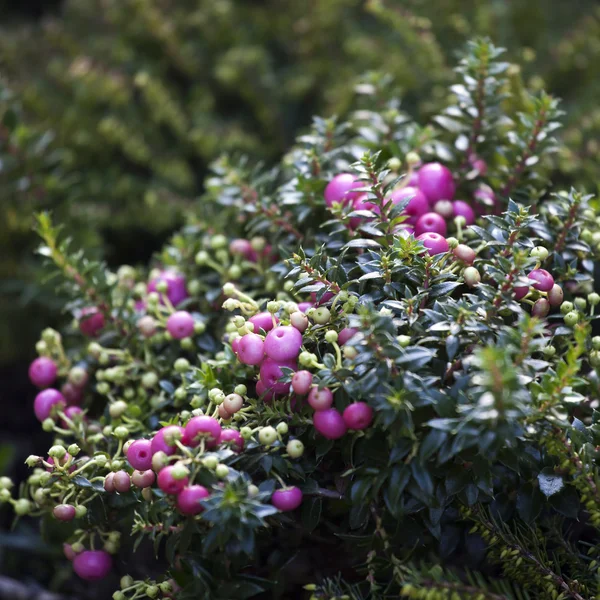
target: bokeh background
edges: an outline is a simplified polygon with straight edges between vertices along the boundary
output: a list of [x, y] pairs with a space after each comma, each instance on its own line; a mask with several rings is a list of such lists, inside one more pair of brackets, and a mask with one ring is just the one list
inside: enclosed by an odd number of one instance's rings
[[[600, 3], [590, 0], [242, 0], [0, 0], [0, 474], [24, 477], [23, 457], [46, 446], [31, 410], [33, 395], [25, 373], [41, 328], [59, 322], [61, 302], [44, 278], [33, 252], [37, 242], [31, 230], [33, 212], [48, 208], [90, 255], [107, 259], [109, 265], [145, 263], [191, 211], [200, 211], [204, 177], [212, 160], [223, 152], [243, 153], [269, 161], [276, 159], [316, 115], [348, 112], [356, 83], [389, 74], [407, 112], [425, 120], [444, 103], [456, 50], [474, 35], [486, 35], [508, 49], [507, 60], [521, 65], [510, 69], [515, 92], [524, 84], [546, 89], [563, 99], [565, 148], [555, 157], [554, 178], [557, 185], [572, 185], [597, 193], [600, 178]], [[50, 588], [63, 576], [26, 522], [16, 534], [9, 533], [9, 512], [0, 508], [0, 573]]]

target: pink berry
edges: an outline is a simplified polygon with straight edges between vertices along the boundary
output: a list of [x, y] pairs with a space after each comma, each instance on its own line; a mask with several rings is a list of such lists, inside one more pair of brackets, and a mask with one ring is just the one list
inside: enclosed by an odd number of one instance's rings
[[313, 424], [316, 430], [325, 437], [333, 440], [341, 438], [347, 431], [347, 426], [341, 414], [335, 408], [330, 408], [325, 410], [320, 410], [314, 413], [313, 418]]
[[[267, 312], [262, 312], [253, 316], [249, 320], [254, 326], [254, 332], [258, 332], [259, 329], [263, 329], [266, 333], [272, 330], [274, 326], [273, 323], [273, 317], [271, 313]], [[279, 318], [275, 317], [275, 323], [279, 322]]]
[[452, 251], [455, 257], [460, 260], [469, 265], [473, 264], [476, 257], [476, 254], [474, 250], [468, 246], [464, 244], [459, 244]]
[[[148, 283], [147, 290], [149, 292], [156, 292], [157, 284], [164, 281], [167, 285], [166, 296], [172, 305], [176, 306], [188, 297], [188, 292], [186, 286], [186, 280], [183, 275], [171, 269], [168, 269], [161, 272], [158, 277], [154, 278]], [[160, 294], [160, 300], [164, 305], [164, 299], [163, 294]]]
[[230, 447], [236, 452], [241, 452], [244, 447], [244, 440], [241, 435], [239, 431], [232, 429], [224, 429], [221, 434], [219, 441], [219, 444], [225, 444]]
[[474, 211], [469, 204], [461, 200], [457, 200], [452, 203], [455, 217], [462, 216], [465, 220], [467, 226], [475, 223], [475, 215]]
[[290, 384], [279, 382], [279, 379], [284, 378], [284, 373], [281, 369], [281, 367], [286, 367], [294, 370], [297, 368], [297, 364], [295, 360], [282, 361], [278, 361], [268, 358], [263, 361], [260, 370], [260, 379], [264, 384], [267, 390], [271, 390], [275, 395], [285, 395], [289, 393]]
[[338, 339], [338, 345], [342, 346], [348, 341], [355, 336], [358, 332], [358, 330], [353, 328], [344, 328], [339, 332]]
[[279, 362], [292, 360], [298, 357], [302, 344], [302, 333], [292, 326], [278, 326], [268, 333], [264, 342], [264, 350], [266, 355], [270, 358]]
[[34, 402], [34, 412], [37, 419], [41, 422], [50, 417], [52, 410], [55, 406], [60, 406], [64, 407], [66, 405], [66, 401], [63, 395], [57, 390], [53, 388], [47, 388], [36, 395]]
[[117, 492], [122, 493], [126, 493], [130, 490], [131, 484], [131, 480], [130, 475], [125, 471], [121, 470], [114, 473], [113, 482], [114, 487]]
[[294, 392], [295, 393], [301, 396], [303, 396], [307, 394], [311, 388], [313, 379], [313, 374], [306, 370], [302, 370], [297, 372], [292, 376], [292, 380], [291, 385]]
[[173, 465], [162, 468], [157, 478], [157, 485], [161, 490], [170, 495], [177, 495], [188, 485], [189, 480], [186, 476], [182, 479], [176, 479], [173, 475], [174, 466]]
[[104, 314], [96, 307], [85, 307], [80, 311], [79, 322], [79, 330], [85, 335], [89, 337], [96, 337], [103, 328], [105, 324]]
[[139, 439], [134, 441], [129, 446], [126, 453], [127, 459], [133, 468], [140, 471], [145, 471], [151, 468], [153, 453], [151, 447], [151, 440]]
[[73, 561], [73, 566], [74, 570], [79, 577], [87, 581], [97, 581], [103, 579], [110, 572], [112, 565], [112, 558], [107, 552], [100, 550], [83, 551], [75, 557]]
[[218, 443], [221, 435], [221, 426], [217, 420], [208, 416], [197, 416], [189, 420], [185, 427], [184, 442], [187, 446], [194, 447], [199, 445], [201, 440], [204, 439], [207, 448], [215, 447]]
[[497, 203], [493, 189], [486, 185], [482, 185], [479, 189], [475, 191], [474, 196], [475, 201], [474, 206], [475, 212], [480, 215], [490, 214], [495, 210]]
[[65, 522], [71, 521], [75, 518], [76, 510], [74, 506], [67, 504], [61, 504], [54, 507], [53, 511], [53, 515], [57, 520]]
[[373, 409], [366, 402], [355, 402], [346, 407], [343, 413], [343, 419], [347, 427], [354, 430], [362, 430], [367, 428], [371, 423], [373, 419]]
[[77, 555], [77, 554], [73, 549], [71, 545], [67, 543], [63, 543], [63, 552], [65, 557], [70, 561], [74, 560], [74, 559]]
[[61, 387], [61, 391], [66, 401], [67, 405], [78, 405], [82, 403], [83, 397], [83, 389], [75, 386], [72, 383], [68, 382]]
[[323, 388], [319, 389], [319, 387], [315, 385], [310, 390], [308, 396], [308, 404], [316, 411], [321, 411], [330, 409], [333, 403], [333, 394], [329, 388]]
[[[319, 300], [317, 300], [318, 292], [311, 292], [311, 299], [314, 306], [319, 306], [326, 303], [330, 300], [334, 298], [335, 294], [328, 291], [323, 294]], [[314, 284], [320, 288], [324, 288], [326, 285], [321, 282], [319, 282]]]
[[455, 186], [451, 171], [446, 167], [439, 163], [436, 162], [424, 164], [419, 170], [419, 182], [418, 187], [425, 195], [430, 203], [433, 204], [439, 200], [452, 200], [455, 193]]
[[176, 449], [175, 441], [178, 439], [182, 439], [184, 435], [184, 428], [176, 425], [171, 425], [162, 428], [155, 434], [151, 441], [151, 451], [153, 456], [157, 452], [161, 451], [169, 456], [175, 453]]
[[415, 234], [418, 236], [424, 233], [433, 232], [443, 236], [446, 234], [447, 230], [446, 222], [442, 216], [434, 212], [430, 212], [421, 216], [416, 223], [415, 228]]
[[528, 275], [529, 279], [536, 281], [532, 286], [539, 291], [547, 292], [551, 290], [554, 285], [554, 280], [551, 274], [547, 270], [543, 269], [536, 269], [531, 271]]
[[534, 304], [532, 308], [532, 316], [542, 318], [546, 317], [550, 311], [550, 305], [549, 301], [545, 298], [539, 298]]
[[302, 313], [306, 313], [306, 311], [312, 307], [313, 307], [313, 302], [302, 302], [298, 304], [298, 308]]
[[345, 204], [353, 200], [357, 197], [358, 193], [351, 190], [363, 187], [362, 182], [356, 180], [353, 174], [347, 173], [342, 173], [335, 176], [327, 185], [324, 192], [324, 198], [328, 207], [332, 206], [334, 202]]
[[174, 339], [181, 339], [189, 337], [194, 333], [194, 319], [190, 313], [186, 311], [178, 311], [170, 315], [167, 321], [167, 330]]
[[391, 199], [394, 204], [398, 204], [410, 198], [411, 198], [403, 212], [405, 214], [409, 217], [406, 222], [411, 225], [415, 224], [420, 216], [430, 211], [430, 205], [426, 197], [421, 190], [416, 187], [409, 186], [398, 189], [391, 194]]
[[207, 489], [200, 485], [192, 485], [183, 489], [177, 496], [177, 507], [182, 514], [189, 515], [194, 515], [203, 511], [204, 509], [201, 504], [201, 501], [210, 495]]
[[416, 239], [421, 241], [427, 250], [427, 254], [434, 255], [447, 252], [449, 249], [448, 243], [444, 237], [434, 232], [427, 232], [418, 236]]
[[110, 493], [114, 493], [115, 491], [114, 478], [114, 473], [110, 471], [105, 477], [104, 481], [103, 486], [106, 492]]
[[131, 482], [137, 487], [143, 489], [151, 486], [154, 484], [156, 477], [154, 472], [150, 469], [143, 471], [135, 470], [131, 477]]
[[527, 286], [515, 286], [513, 290], [514, 296], [517, 301], [518, 301], [525, 297], [529, 291], [529, 287]]
[[267, 387], [263, 381], [259, 380], [256, 384], [256, 392], [257, 396], [265, 402], [269, 402], [273, 399], [275, 395], [273, 391], [269, 389]]
[[248, 333], [240, 338], [238, 346], [238, 358], [243, 364], [250, 365], [258, 365], [264, 360], [264, 341], [260, 336], [254, 333]]
[[419, 177], [418, 173], [418, 169], [416, 169], [411, 172], [407, 185], [407, 187], [415, 187], [415, 189], [418, 185]]
[[[370, 211], [376, 214], [380, 214], [380, 209], [378, 205], [368, 199], [368, 194], [362, 194], [353, 201], [353, 210], [356, 211], [362, 210], [366, 211]], [[350, 228], [355, 229], [364, 221], [372, 220], [368, 217], [352, 217], [349, 222]]]
[[38, 387], [46, 387], [52, 384], [56, 380], [57, 374], [57, 367], [53, 360], [47, 357], [39, 357], [33, 361], [30, 365], [28, 374], [31, 382]]
[[81, 408], [77, 406], [69, 406], [63, 411], [66, 418], [67, 419], [61, 419], [62, 426], [69, 429], [69, 424], [67, 420], [68, 418], [71, 422], [76, 423], [80, 420], [86, 421], [86, 419]]
[[550, 303], [551, 307], [557, 307], [561, 305], [563, 301], [564, 297], [564, 293], [562, 289], [559, 284], [554, 284], [552, 288], [548, 293], [548, 299]]
[[229, 246], [229, 250], [232, 255], [238, 255], [248, 259], [252, 256], [253, 251], [249, 240], [243, 239], [234, 239]]
[[283, 512], [293, 511], [301, 505], [303, 497], [302, 491], [297, 487], [293, 486], [283, 489], [277, 490], [272, 494], [271, 503], [279, 510]]
[[236, 337], [232, 340], [231, 341], [231, 347], [233, 352], [237, 355], [239, 351], [239, 349], [240, 337]]

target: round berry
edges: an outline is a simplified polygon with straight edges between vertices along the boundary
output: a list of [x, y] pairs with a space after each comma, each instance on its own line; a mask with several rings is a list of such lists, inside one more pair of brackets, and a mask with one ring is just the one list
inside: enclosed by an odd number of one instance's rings
[[111, 472], [110, 473], [106, 475], [104, 481], [103, 486], [106, 492], [110, 493], [114, 493], [115, 491], [114, 480], [114, 474], [115, 473]]
[[473, 209], [467, 202], [460, 200], [455, 200], [452, 204], [454, 216], [457, 217], [463, 217], [467, 226], [475, 223], [475, 214]]
[[291, 326], [280, 326], [275, 328], [267, 334], [264, 344], [265, 354], [270, 358], [279, 362], [292, 360], [298, 358], [302, 344], [302, 334], [295, 328]]
[[320, 388], [317, 386], [313, 386], [308, 393], [308, 403], [314, 410], [319, 411], [329, 409], [333, 403], [333, 394], [329, 388]]
[[518, 301], [522, 299], [527, 295], [529, 291], [529, 287], [527, 286], [516, 286], [513, 290], [514, 298]]
[[129, 474], [125, 471], [121, 470], [114, 473], [113, 482], [114, 487], [117, 492], [121, 493], [125, 493], [129, 491], [131, 486], [131, 479]]
[[169, 316], [166, 327], [170, 335], [175, 339], [181, 339], [189, 337], [194, 334], [194, 320], [191, 314], [186, 311], [178, 311]]
[[98, 581], [107, 576], [112, 566], [112, 558], [108, 553], [102, 550], [83, 551], [75, 557], [73, 561], [73, 567], [76, 574], [81, 578], [87, 581]]
[[344, 204], [346, 204], [354, 199], [360, 194], [352, 191], [363, 186], [362, 182], [356, 180], [353, 174], [347, 173], [342, 173], [335, 176], [327, 185], [324, 192], [324, 198], [328, 207], [332, 206], [334, 202]]
[[263, 362], [260, 368], [260, 379], [268, 390], [270, 390], [277, 395], [284, 395], [289, 393], [290, 384], [278, 381], [285, 376], [285, 375], [281, 368], [284, 367], [296, 370], [297, 365], [295, 360], [290, 360], [284, 361], [267, 358]]
[[302, 490], [294, 486], [275, 491], [272, 496], [271, 499], [272, 504], [279, 510], [283, 512], [293, 511], [301, 505], [303, 497]]
[[416, 239], [422, 242], [426, 249], [428, 254], [434, 255], [447, 252], [449, 249], [449, 244], [443, 236], [434, 232], [427, 232], [418, 236]]
[[464, 244], [458, 244], [452, 251], [455, 257], [468, 265], [472, 265], [476, 257], [475, 250]]
[[203, 438], [208, 449], [214, 447], [218, 444], [222, 431], [219, 422], [214, 418], [207, 416], [196, 416], [189, 420], [185, 427], [184, 442], [187, 446], [194, 447], [198, 446]]
[[76, 406], [68, 406], [64, 411], [65, 419], [61, 419], [62, 426], [68, 429], [70, 425], [67, 420], [67, 419], [74, 423], [76, 423], [81, 420], [86, 421], [86, 419], [81, 408]]
[[47, 357], [39, 357], [33, 361], [30, 365], [28, 373], [31, 383], [38, 387], [47, 387], [55, 381], [57, 376], [57, 367], [53, 360]]
[[454, 211], [452, 202], [445, 200], [441, 200], [434, 204], [436, 205], [432, 208], [434, 212], [439, 214], [445, 219], [451, 219], [454, 215]]
[[545, 317], [549, 314], [550, 310], [550, 305], [549, 301], [545, 298], [539, 298], [534, 304], [532, 308], [532, 316], [541, 318]]
[[79, 388], [68, 382], [61, 387], [61, 391], [66, 401], [67, 405], [78, 405], [82, 403], [83, 397], [83, 389]]
[[73, 561], [77, 554], [73, 549], [72, 545], [64, 542], [63, 547], [63, 551], [64, 555], [69, 561]]
[[139, 330], [143, 337], [148, 338], [152, 337], [156, 333], [157, 327], [157, 322], [152, 316], [147, 315], [140, 318], [137, 322], [138, 331]]
[[371, 423], [373, 419], [373, 409], [366, 402], [355, 402], [346, 407], [343, 413], [343, 419], [347, 427], [354, 430], [362, 430], [367, 428]]
[[347, 426], [341, 414], [335, 408], [328, 408], [330, 409], [316, 411], [313, 417], [313, 425], [318, 432], [325, 437], [333, 440], [341, 438], [347, 431]]
[[286, 450], [289, 456], [294, 459], [299, 458], [303, 455], [304, 451], [304, 444], [299, 440], [295, 439], [289, 441], [286, 446]]
[[[306, 311], [313, 307], [313, 302], [300, 302], [298, 305], [298, 310], [303, 313], [306, 313]], [[292, 323], [293, 326], [297, 326], [295, 325]], [[297, 328], [300, 330], [299, 326]]]
[[64, 407], [66, 405], [66, 401], [63, 395], [57, 390], [53, 388], [48, 388], [38, 393], [34, 401], [34, 412], [37, 419], [41, 422], [50, 417], [52, 410], [55, 406], [60, 406]]
[[358, 330], [353, 328], [344, 328], [339, 332], [338, 339], [338, 345], [342, 346], [353, 337], [358, 333]]
[[244, 447], [244, 441], [239, 431], [232, 429], [224, 429], [221, 434], [219, 441], [220, 444], [225, 444], [230, 447], [236, 452], [241, 452]]
[[572, 327], [576, 325], [579, 321], [579, 315], [576, 311], [571, 311], [564, 316], [564, 321], [566, 325]]
[[260, 429], [258, 436], [260, 443], [264, 445], [270, 445], [274, 443], [277, 439], [277, 431], [272, 426], [267, 426]]
[[258, 365], [264, 360], [264, 341], [260, 336], [254, 333], [248, 333], [240, 338], [238, 345], [238, 352], [237, 352], [240, 362], [247, 365]]
[[166, 284], [166, 292], [160, 293], [160, 302], [164, 303], [163, 293], [166, 293], [166, 296], [172, 305], [176, 306], [188, 297], [188, 292], [186, 286], [186, 280], [183, 275], [173, 270], [164, 270], [155, 278], [150, 281], [147, 287], [147, 293], [157, 292], [157, 286], [160, 284]]
[[162, 428], [155, 434], [151, 441], [151, 453], [153, 455], [160, 451], [169, 456], [175, 453], [176, 447], [175, 441], [183, 438], [184, 434], [184, 430], [181, 426], [171, 425]]
[[140, 439], [132, 442], [129, 446], [126, 453], [127, 459], [133, 468], [140, 471], [145, 471], [151, 468], [152, 458], [152, 450], [151, 448], [152, 444], [150, 440]]
[[550, 303], [551, 307], [557, 307], [561, 305], [563, 301], [564, 297], [564, 293], [562, 289], [559, 284], [554, 284], [552, 288], [548, 293], [548, 299]]
[[[274, 326], [273, 321], [273, 315], [269, 312], [263, 312], [255, 315], [248, 320], [254, 325], [254, 332], [258, 332], [259, 329], [263, 329], [266, 333], [272, 330]], [[280, 322], [278, 318], [274, 316], [275, 322], [276, 323]]]
[[242, 396], [236, 393], [233, 393], [226, 396], [222, 404], [223, 408], [231, 415], [235, 414], [242, 408], [243, 404], [243, 400]]
[[435, 162], [425, 164], [419, 168], [418, 186], [431, 204], [435, 204], [438, 200], [453, 200], [455, 192], [455, 185], [450, 169], [439, 163]]
[[147, 488], [153, 485], [155, 481], [156, 477], [154, 471], [149, 469], [144, 471], [135, 470], [131, 477], [131, 482], [137, 487], [142, 489]]
[[318, 324], [323, 325], [329, 322], [331, 317], [331, 311], [325, 307], [318, 307], [311, 315], [314, 322]]
[[297, 372], [292, 376], [292, 380], [291, 385], [294, 392], [295, 393], [301, 396], [303, 396], [307, 394], [311, 388], [313, 377], [312, 373], [306, 370], [302, 370]]
[[176, 467], [172, 465], [164, 468], [159, 472], [157, 479], [157, 485], [161, 490], [170, 495], [177, 495], [186, 487], [189, 481], [188, 477], [178, 478], [173, 477], [173, 471]]
[[241, 256], [249, 260], [252, 255], [253, 251], [249, 240], [243, 239], [233, 239], [229, 245], [229, 250], [232, 255], [236, 255]]
[[309, 322], [308, 317], [304, 313], [300, 311], [296, 311], [290, 315], [290, 322], [293, 327], [302, 333], [307, 329]]
[[407, 205], [402, 213], [408, 215], [406, 223], [413, 225], [416, 223], [419, 217], [430, 211], [430, 205], [426, 197], [421, 190], [416, 187], [408, 186], [395, 190], [391, 195], [391, 199], [394, 204], [399, 204], [407, 200], [409, 200]]
[[536, 269], [531, 271], [528, 275], [529, 279], [535, 280], [533, 281], [537, 282], [533, 284], [533, 287], [539, 291], [547, 292], [551, 290], [554, 285], [554, 280], [551, 274], [547, 270], [543, 269]]
[[177, 496], [177, 507], [182, 514], [189, 515], [196, 515], [204, 510], [201, 504], [201, 501], [210, 495], [207, 489], [200, 485], [191, 485], [193, 486], [185, 487]]
[[96, 307], [85, 307], [80, 311], [79, 320], [79, 330], [85, 335], [89, 337], [96, 337], [100, 331], [104, 328], [105, 322], [103, 313]]
[[76, 515], [76, 510], [74, 506], [67, 504], [61, 504], [54, 507], [53, 512], [53, 516], [58, 520], [66, 522], [70, 521], [74, 519]]
[[415, 226], [415, 234], [418, 236], [424, 233], [433, 232], [445, 236], [447, 231], [446, 222], [442, 216], [434, 212], [429, 212], [421, 216], [418, 220]]

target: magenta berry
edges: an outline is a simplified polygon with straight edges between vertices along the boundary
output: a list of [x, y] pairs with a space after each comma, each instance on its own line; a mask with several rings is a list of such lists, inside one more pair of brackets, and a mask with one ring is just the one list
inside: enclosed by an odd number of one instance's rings
[[244, 441], [239, 431], [232, 429], [224, 429], [221, 433], [219, 444], [224, 444], [230, 447], [236, 452], [241, 452], [244, 447]]
[[96, 337], [104, 327], [105, 321], [103, 313], [96, 307], [86, 307], [81, 310], [79, 318], [79, 330], [85, 335], [89, 337]]
[[[353, 201], [353, 211], [370, 211], [376, 214], [380, 214], [380, 209], [378, 205], [369, 200], [367, 194], [362, 194]], [[352, 217], [349, 221], [350, 228], [355, 229], [364, 221], [372, 220], [370, 217]]]
[[456, 217], [460, 216], [464, 218], [467, 226], [475, 223], [475, 213], [473, 209], [467, 202], [461, 200], [457, 200], [452, 203], [454, 215]]
[[311, 388], [313, 379], [313, 374], [306, 370], [302, 370], [295, 373], [292, 377], [291, 387], [295, 393], [301, 396], [307, 395]]
[[[167, 286], [166, 296], [172, 305], [176, 306], [188, 297], [188, 293], [186, 285], [186, 280], [183, 275], [173, 270], [168, 269], [161, 272], [158, 277], [154, 278], [148, 284], [147, 289], [148, 293], [157, 291], [157, 285], [161, 282], [165, 282]], [[164, 303], [164, 299], [163, 294], [160, 294], [160, 299], [161, 303]]]
[[550, 291], [548, 293], [548, 298], [551, 307], [557, 307], [561, 305], [564, 299], [564, 293], [562, 289], [559, 284], [554, 284]]
[[304, 313], [313, 306], [313, 302], [302, 302], [298, 304], [298, 308], [300, 312]]
[[193, 418], [185, 425], [184, 443], [191, 447], [198, 446], [201, 440], [204, 439], [207, 448], [215, 447], [218, 443], [221, 435], [221, 426], [217, 420], [208, 416], [198, 416]]
[[325, 437], [333, 440], [341, 438], [347, 431], [347, 426], [341, 414], [335, 408], [330, 408], [325, 410], [320, 410], [314, 413], [313, 418], [313, 424], [316, 430]]
[[418, 236], [424, 233], [433, 232], [442, 236], [446, 235], [447, 229], [446, 223], [443, 217], [437, 213], [433, 212], [429, 212], [421, 216], [417, 221], [415, 227], [415, 234]]
[[408, 215], [407, 223], [411, 225], [415, 224], [420, 216], [430, 211], [431, 208], [429, 202], [423, 192], [416, 187], [408, 186], [395, 190], [391, 195], [391, 199], [394, 204], [399, 204], [408, 199], [410, 199], [403, 212], [404, 214]]
[[554, 285], [554, 280], [551, 274], [547, 270], [543, 269], [536, 269], [531, 271], [528, 275], [529, 279], [533, 280], [537, 283], [532, 284], [536, 290], [546, 292], [550, 291]]
[[434, 255], [447, 252], [449, 249], [448, 243], [443, 236], [434, 232], [428, 232], [420, 235], [416, 238], [421, 241], [427, 250], [427, 254]]
[[545, 317], [549, 314], [550, 310], [550, 305], [549, 301], [545, 298], [539, 298], [534, 304], [532, 308], [532, 316], [541, 318]]
[[[311, 299], [314, 306], [319, 306], [326, 303], [334, 298], [335, 294], [332, 292], [326, 291], [319, 300], [317, 300], [318, 292], [311, 292]], [[320, 288], [326, 287], [324, 283], [316, 283], [315, 285]]]
[[53, 408], [66, 405], [66, 401], [63, 395], [57, 390], [53, 388], [47, 388], [36, 395], [34, 402], [34, 412], [38, 420], [42, 422], [50, 416]]
[[152, 458], [151, 440], [140, 439], [132, 442], [128, 448], [126, 453], [127, 459], [133, 468], [140, 471], [145, 471], [151, 468]]
[[279, 382], [279, 379], [283, 378], [284, 374], [280, 367], [286, 367], [295, 370], [297, 365], [295, 360], [281, 361], [277, 361], [268, 357], [262, 364], [260, 370], [260, 378], [267, 390], [271, 390], [277, 395], [286, 395], [289, 391], [290, 384]]
[[231, 241], [229, 246], [229, 250], [232, 255], [238, 255], [248, 259], [250, 258], [253, 252], [251, 245], [249, 240], [243, 239], [235, 239]]
[[274, 398], [275, 394], [271, 389], [267, 389], [266, 385], [263, 381], [259, 380], [256, 384], [256, 395], [264, 401], [269, 402]]
[[78, 405], [82, 403], [83, 397], [83, 389], [75, 386], [72, 383], [68, 382], [61, 387], [61, 391], [66, 401], [67, 405]]
[[125, 493], [129, 491], [131, 486], [131, 480], [130, 475], [125, 471], [121, 470], [114, 473], [113, 480], [113, 484], [116, 491], [120, 493]]
[[97, 581], [102, 579], [107, 576], [111, 569], [112, 565], [112, 558], [107, 552], [100, 550], [89, 550], [81, 553], [76, 556], [73, 561], [73, 566], [74, 570], [79, 577], [87, 581]]
[[373, 409], [366, 402], [355, 402], [346, 407], [343, 413], [343, 419], [347, 427], [354, 430], [362, 430], [367, 428], [371, 423], [373, 419]]
[[57, 374], [57, 367], [53, 360], [47, 357], [39, 357], [33, 361], [30, 365], [28, 373], [31, 382], [34, 385], [42, 388], [47, 387], [56, 381]]
[[419, 170], [419, 178], [418, 186], [431, 204], [435, 204], [438, 200], [453, 200], [455, 192], [455, 186], [451, 171], [446, 167], [439, 163], [435, 162], [424, 164]]
[[204, 510], [201, 504], [201, 501], [210, 495], [207, 489], [200, 485], [191, 485], [193, 486], [185, 487], [177, 496], [177, 507], [182, 514], [189, 515], [196, 515]]
[[265, 354], [270, 358], [279, 362], [292, 360], [298, 357], [302, 344], [302, 334], [295, 328], [291, 326], [280, 326], [275, 328], [267, 334], [264, 344]]
[[68, 419], [72, 422], [77, 422], [79, 419], [86, 420], [84, 414], [83, 416], [83, 411], [80, 407], [76, 406], [69, 406], [64, 409], [64, 414], [67, 419], [61, 419], [61, 424], [62, 422], [63, 427], [68, 428], [70, 424], [65, 420]]
[[472, 265], [476, 257], [475, 250], [464, 244], [458, 244], [452, 251], [455, 257], [468, 265]]
[[346, 204], [356, 198], [358, 194], [352, 191], [356, 188], [360, 188], [364, 185], [355, 179], [354, 175], [347, 173], [342, 173], [335, 176], [327, 185], [324, 191], [324, 198], [328, 207], [332, 206], [334, 202], [339, 203]]
[[189, 481], [187, 477], [180, 479], [173, 478], [173, 472], [174, 466], [173, 465], [162, 468], [157, 478], [157, 485], [161, 490], [170, 495], [177, 495], [186, 487]]
[[240, 338], [238, 345], [238, 358], [243, 364], [250, 365], [258, 365], [264, 360], [264, 341], [260, 336], [254, 333], [248, 333]]
[[191, 314], [186, 311], [178, 311], [169, 316], [167, 323], [167, 330], [174, 339], [181, 339], [192, 336], [194, 332], [194, 320]]
[[492, 213], [496, 207], [497, 203], [493, 190], [488, 185], [482, 185], [479, 189], [475, 191], [474, 195], [475, 205], [474, 203], [475, 212], [480, 215]]
[[320, 389], [318, 386], [313, 386], [308, 393], [308, 404], [316, 411], [320, 411], [330, 409], [333, 403], [333, 395], [330, 389], [325, 387]]
[[273, 317], [271, 313], [267, 312], [262, 312], [255, 315], [248, 320], [254, 325], [254, 331], [258, 332], [259, 329], [263, 329], [266, 333], [272, 330], [274, 326], [273, 322], [273, 318], [275, 319], [275, 323], [279, 323], [279, 319], [277, 317]]
[[344, 328], [339, 332], [338, 339], [338, 345], [342, 346], [348, 341], [355, 336], [358, 332], [358, 330], [353, 328]]
[[169, 456], [175, 453], [176, 447], [175, 441], [178, 439], [182, 439], [184, 435], [184, 430], [181, 426], [171, 425], [162, 428], [155, 434], [151, 442], [151, 451], [153, 455], [160, 450]]
[[293, 486], [283, 489], [277, 490], [272, 494], [271, 503], [279, 510], [283, 512], [293, 511], [301, 505], [303, 497], [302, 491], [297, 487]]
[[131, 481], [133, 485], [141, 489], [149, 487], [153, 485], [155, 481], [156, 477], [154, 472], [150, 469], [143, 471], [135, 470], [131, 477]]
[[76, 513], [76, 509], [73, 505], [65, 504], [61, 504], [54, 507], [53, 511], [53, 515], [57, 520], [65, 522], [72, 521], [75, 517]]
[[529, 287], [527, 286], [516, 286], [513, 290], [514, 298], [518, 301], [525, 297], [528, 293], [529, 291]]
[[239, 351], [239, 349], [240, 337], [236, 337], [232, 340], [231, 341], [231, 347], [233, 352], [237, 355]]

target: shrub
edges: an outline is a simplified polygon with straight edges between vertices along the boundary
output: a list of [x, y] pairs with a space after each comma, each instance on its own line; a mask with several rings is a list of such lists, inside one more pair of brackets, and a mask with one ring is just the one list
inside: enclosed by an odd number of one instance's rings
[[[592, 291], [591, 271], [600, 231], [589, 197], [575, 190], [550, 192], [548, 155], [557, 149], [553, 136], [559, 125], [558, 101], [542, 92], [513, 99], [501, 51], [485, 40], [473, 41], [458, 66], [452, 102], [425, 127], [411, 120], [385, 90], [373, 84], [348, 122], [319, 118], [276, 168], [267, 170], [225, 158], [216, 163], [198, 214], [157, 257], [149, 274], [124, 266], [115, 273], [71, 250], [45, 213], [38, 217], [43, 252], [58, 268], [75, 322], [69, 330], [44, 330], [36, 350], [57, 367], [57, 380], [36, 395], [34, 407], [43, 428], [57, 436], [46, 457], [28, 457], [33, 473], [16, 500], [3, 479], [1, 499], [12, 503], [17, 513], [65, 523], [65, 553], [79, 577], [95, 581], [113, 572], [121, 554], [150, 540], [167, 567], [163, 574], [160, 562], [132, 565], [112, 598], [170, 597], [197, 598], [300, 597], [303, 587], [312, 598], [412, 598], [447, 599], [596, 598], [598, 594], [598, 376], [600, 338], [590, 335], [600, 296]], [[56, 374], [45, 359], [31, 366], [32, 381], [46, 385]]]

